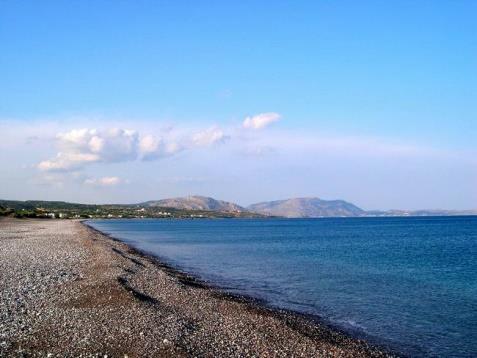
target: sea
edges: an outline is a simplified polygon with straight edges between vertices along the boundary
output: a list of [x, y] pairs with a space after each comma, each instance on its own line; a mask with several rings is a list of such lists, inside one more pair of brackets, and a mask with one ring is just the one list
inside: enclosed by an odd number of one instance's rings
[[390, 217], [368, 218], [271, 219], [137, 219], [90, 220], [88, 224], [139, 249], [154, 255], [164, 262], [198, 277], [230, 293], [249, 296], [269, 306], [299, 312], [319, 319], [354, 336], [405, 355], [417, 357], [477, 357], [477, 217]]

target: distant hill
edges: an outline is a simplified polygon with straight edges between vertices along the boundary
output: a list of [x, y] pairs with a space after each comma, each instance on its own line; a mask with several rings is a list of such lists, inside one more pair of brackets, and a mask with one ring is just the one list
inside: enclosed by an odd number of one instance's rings
[[368, 211], [366, 212], [366, 216], [419, 216], [473, 216], [477, 215], [477, 210], [455, 210], [433, 209], [424, 209], [422, 210], [396, 210], [378, 211], [380, 210]]
[[248, 210], [238, 205], [233, 203], [202, 196], [188, 196], [186, 197], [174, 198], [158, 200], [154, 201], [150, 201], [140, 204], [149, 207], [164, 207], [185, 210], [202, 210], [224, 212], [244, 212]]
[[10, 208], [18, 210], [24, 209], [27, 210], [32, 210], [37, 208], [52, 209], [70, 209], [74, 208], [87, 209], [96, 209], [101, 205], [89, 204], [83, 204], [73, 203], [61, 201], [54, 201], [32, 200], [23, 201], [11, 200], [0, 200], [0, 205], [6, 208]]
[[233, 203], [202, 196], [188, 196], [188, 197], [165, 199], [133, 204], [83, 204], [58, 201], [48, 201], [32, 200], [26, 201], [0, 200], [0, 216], [13, 215], [24, 217], [44, 217], [52, 213], [74, 218], [83, 217], [87, 218], [114, 217], [165, 217], [186, 218], [191, 217], [195, 218], [206, 217], [238, 217], [243, 218], [270, 216], [294, 218], [335, 217], [366, 217], [417, 216], [440, 216], [477, 215], [477, 210], [391, 210], [383, 211], [377, 210], [365, 211], [350, 203], [342, 200], [324, 200], [317, 198], [297, 198], [259, 203], [251, 205], [246, 208]]
[[[253, 218], [262, 217], [262, 215], [246, 211], [239, 206], [234, 204], [203, 197], [193, 197], [186, 201], [184, 197], [183, 205], [178, 205], [179, 199], [169, 199], [162, 201], [153, 201], [145, 203], [133, 204], [85, 204], [71, 203], [59, 201], [39, 201], [37, 200], [29, 201], [0, 200], [0, 216], [12, 215], [16, 217], [55, 218], [73, 218], [77, 219], [84, 218]], [[160, 206], [163, 201], [167, 206]]]
[[366, 212], [351, 203], [341, 200], [324, 200], [312, 197], [310, 198], [297, 198], [259, 203], [248, 206], [247, 210], [264, 215], [275, 216], [281, 216], [291, 218], [309, 218], [320, 217], [361, 216], [365, 214]]

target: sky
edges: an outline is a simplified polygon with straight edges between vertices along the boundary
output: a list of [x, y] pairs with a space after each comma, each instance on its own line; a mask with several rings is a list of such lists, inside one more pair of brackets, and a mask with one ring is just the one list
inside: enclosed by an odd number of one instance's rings
[[473, 1], [82, 1], [0, 1], [0, 198], [21, 200], [34, 199], [97, 203], [132, 203], [155, 199], [198, 194], [248, 205], [256, 202], [306, 196], [348, 200], [365, 209], [477, 209], [477, 2]]

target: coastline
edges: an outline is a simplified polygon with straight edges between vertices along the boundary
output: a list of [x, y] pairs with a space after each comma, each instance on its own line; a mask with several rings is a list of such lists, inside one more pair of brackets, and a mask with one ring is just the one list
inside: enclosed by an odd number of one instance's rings
[[[58, 338], [52, 334], [65, 324], [51, 319], [32, 323], [25, 334], [24, 328], [16, 338], [14, 330], [1, 333], [6, 339], [0, 346], [0, 355], [25, 353], [33, 355], [104, 354], [111, 356], [277, 356], [306, 356], [375, 357], [394, 356], [395, 354], [373, 346], [317, 320], [295, 312], [271, 308], [252, 298], [228, 293], [193, 276], [160, 261], [157, 257], [141, 251], [80, 221], [18, 220], [0, 220], [0, 244], [16, 242], [16, 255], [22, 255], [22, 237], [26, 242], [34, 236], [38, 244], [48, 245], [54, 232], [65, 250], [74, 250], [79, 256], [61, 263], [65, 266], [73, 265], [70, 272], [61, 276], [68, 278], [53, 286], [47, 296], [49, 302], [32, 302], [23, 305], [19, 311], [15, 305], [2, 313], [2, 320], [28, 322], [30, 317], [21, 310], [26, 306], [37, 316], [35, 304], [40, 306], [40, 311], [51, 304], [57, 320], [67, 320], [73, 315], [78, 322]], [[81, 339], [83, 331], [96, 333], [87, 335], [87, 341]], [[8, 270], [8, 264], [2, 264], [10, 275], [19, 275]], [[94, 317], [92, 327], [87, 323], [92, 313]], [[15, 283], [7, 277], [2, 284]], [[106, 330], [108, 339], [100, 338]], [[14, 337], [18, 342], [8, 341]], [[67, 346], [57, 346], [61, 342]]]
[[[341, 335], [348, 338], [353, 339], [368, 346], [371, 350], [376, 350], [393, 357], [404, 357], [403, 353], [395, 350], [369, 338], [343, 329], [331, 322], [323, 320], [319, 315], [315, 315], [269, 305], [266, 301], [249, 295], [229, 292], [225, 288], [208, 281], [202, 279], [193, 273], [166, 262], [160, 257], [135, 247], [112, 235], [102, 231], [88, 224], [92, 219], [85, 219], [80, 222], [93, 231], [127, 247], [129, 253], [136, 255], [147, 260], [176, 279], [184, 285], [207, 290], [213, 292], [214, 296], [248, 305], [252, 309], [268, 314], [272, 315], [299, 330], [304, 334], [309, 334], [317, 326], [321, 329], [328, 329], [330, 335]], [[238, 218], [235, 220], [240, 220], [244, 218]]]

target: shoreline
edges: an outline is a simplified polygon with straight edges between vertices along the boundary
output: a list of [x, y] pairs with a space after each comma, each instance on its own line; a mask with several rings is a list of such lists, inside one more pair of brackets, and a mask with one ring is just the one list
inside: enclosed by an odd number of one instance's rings
[[[396, 352], [370, 344], [312, 317], [297, 312], [268, 307], [265, 303], [250, 297], [228, 293], [183, 271], [160, 261], [157, 257], [139, 250], [80, 221], [57, 221], [2, 219], [0, 225], [0, 267], [6, 274], [0, 278], [2, 286], [0, 313], [0, 355], [21, 356], [103, 355], [123, 357], [162, 356], [281, 356], [384, 357], [397, 356]], [[14, 254], [17, 260], [4, 260]]]
[[80, 220], [82, 225], [95, 232], [106, 237], [111, 240], [122, 244], [128, 247], [129, 252], [148, 260], [157, 267], [176, 278], [185, 285], [197, 288], [208, 290], [217, 296], [226, 300], [230, 300], [241, 303], [268, 314], [274, 315], [279, 319], [287, 321], [294, 319], [301, 322], [293, 328], [303, 331], [301, 333], [305, 334], [310, 325], [316, 325], [329, 330], [334, 333], [348, 337], [368, 345], [371, 349], [375, 349], [396, 357], [404, 357], [403, 353], [392, 349], [363, 334], [358, 334], [352, 331], [348, 331], [324, 319], [319, 314], [312, 314], [270, 305], [267, 301], [250, 295], [227, 292], [225, 288], [202, 279], [197, 275], [172, 264], [167, 263], [160, 257], [146, 251], [137, 248], [110, 234], [103, 232], [88, 224], [88, 221], [94, 221], [94, 219]]

